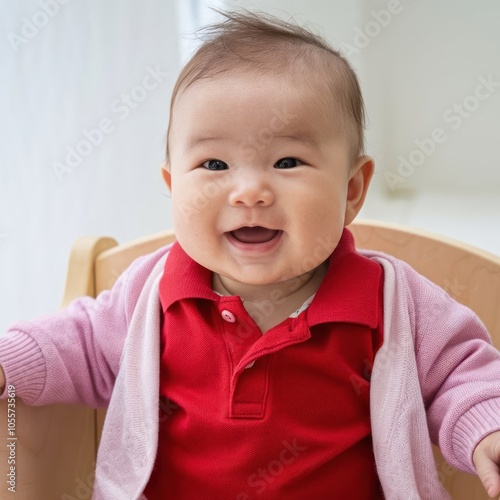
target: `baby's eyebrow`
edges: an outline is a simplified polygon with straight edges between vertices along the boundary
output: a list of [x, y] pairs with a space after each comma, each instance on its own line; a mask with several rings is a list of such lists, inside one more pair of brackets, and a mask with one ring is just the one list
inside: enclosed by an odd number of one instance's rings
[[[305, 143], [312, 147], [319, 148], [319, 143], [316, 137], [312, 134], [306, 131], [302, 132], [285, 134], [273, 134], [274, 138], [279, 139], [286, 139], [287, 141], [294, 142]], [[231, 141], [229, 137], [213, 136], [202, 136], [198, 135], [189, 138], [187, 145], [187, 149], [191, 149], [202, 144], [211, 142], [216, 143], [226, 143]], [[266, 137], [266, 143], [270, 142], [268, 137]]]
[[187, 146], [189, 150], [190, 149], [206, 142], [212, 142], [221, 143], [228, 142], [229, 139], [227, 137], [211, 136], [194, 136], [189, 139]]
[[306, 143], [314, 147], [319, 147], [319, 144], [315, 136], [309, 133], [305, 132], [303, 133], [285, 134], [281, 135], [277, 135], [274, 137], [282, 139], [287, 139], [291, 141], [298, 142]]

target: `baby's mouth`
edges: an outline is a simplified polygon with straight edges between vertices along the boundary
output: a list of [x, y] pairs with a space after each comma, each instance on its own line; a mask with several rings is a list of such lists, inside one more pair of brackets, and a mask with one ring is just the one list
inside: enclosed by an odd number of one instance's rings
[[230, 232], [231, 236], [238, 241], [245, 243], [264, 243], [272, 240], [280, 231], [278, 230], [270, 229], [259, 226], [249, 227], [245, 226]]

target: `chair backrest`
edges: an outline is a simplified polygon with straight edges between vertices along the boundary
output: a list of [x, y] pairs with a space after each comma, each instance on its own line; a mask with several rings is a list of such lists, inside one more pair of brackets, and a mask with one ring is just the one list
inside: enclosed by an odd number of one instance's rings
[[[19, 497], [27, 500], [59, 498], [81, 498], [90, 491], [96, 452], [105, 411], [77, 407], [68, 414], [68, 408], [60, 405], [38, 409], [26, 407], [20, 403], [23, 417], [18, 419], [19, 437], [19, 459], [18, 470], [23, 472], [24, 480], [18, 479], [17, 490]], [[382, 251], [406, 261], [419, 272], [448, 291], [457, 300], [472, 308], [480, 317], [491, 333], [496, 347], [500, 348], [500, 284], [500, 258], [474, 248], [443, 237], [397, 225], [370, 221], [356, 221], [349, 227], [354, 235], [357, 247]], [[102, 291], [110, 288], [119, 276], [135, 258], [153, 251], [175, 240], [175, 236], [171, 230], [120, 245], [111, 238], [80, 238], [75, 244], [71, 253], [63, 305], [82, 295], [96, 296]], [[436, 447], [436, 463], [440, 478], [454, 500], [488, 499], [479, 480], [473, 476], [455, 470], [445, 463]], [[0, 474], [7, 473], [7, 456], [0, 451]], [[58, 456], [64, 458], [60, 469], [54, 462]], [[8, 426], [0, 420], [0, 435]], [[34, 428], [43, 430], [43, 437], [33, 432]], [[25, 435], [25, 443], [20, 439]]]

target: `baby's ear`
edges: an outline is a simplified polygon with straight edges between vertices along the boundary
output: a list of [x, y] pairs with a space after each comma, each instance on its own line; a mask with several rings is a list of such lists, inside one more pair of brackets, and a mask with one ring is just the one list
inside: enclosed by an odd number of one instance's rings
[[351, 168], [350, 178], [348, 182], [347, 192], [346, 207], [344, 225], [347, 226], [352, 222], [362, 208], [368, 189], [371, 180], [374, 172], [374, 162], [372, 158], [364, 155], [358, 158], [355, 163]]
[[170, 192], [171, 190], [171, 180], [170, 167], [169, 163], [166, 161], [162, 164], [161, 169], [161, 171], [163, 179], [169, 190]]

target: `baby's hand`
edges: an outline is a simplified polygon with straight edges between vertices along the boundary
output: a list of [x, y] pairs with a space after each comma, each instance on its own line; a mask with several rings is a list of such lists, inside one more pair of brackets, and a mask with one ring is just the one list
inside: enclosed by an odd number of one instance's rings
[[482, 482], [489, 496], [494, 497], [500, 493], [500, 431], [491, 434], [484, 438], [477, 446], [473, 455], [473, 459], [478, 475]]

